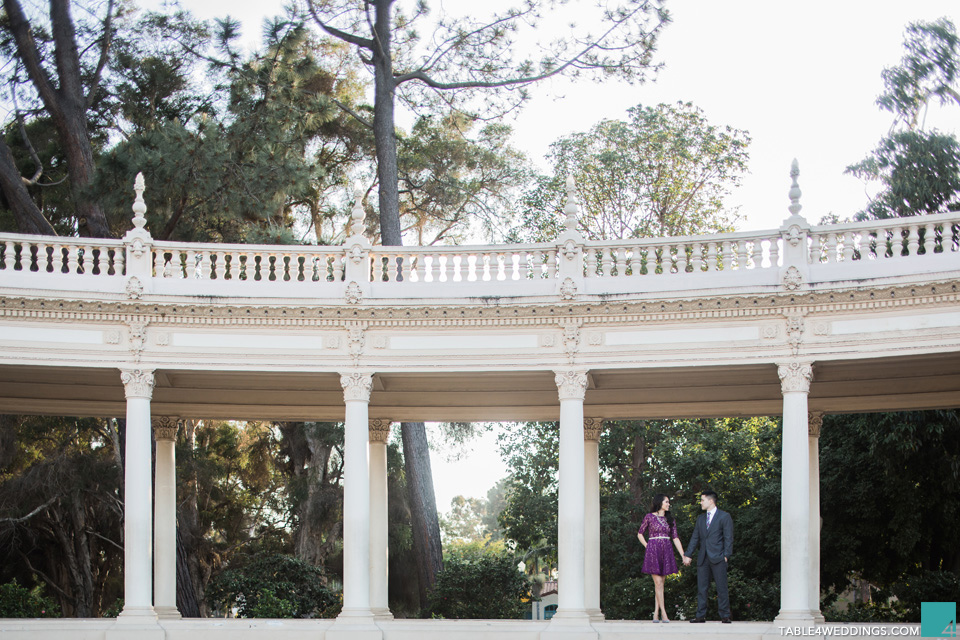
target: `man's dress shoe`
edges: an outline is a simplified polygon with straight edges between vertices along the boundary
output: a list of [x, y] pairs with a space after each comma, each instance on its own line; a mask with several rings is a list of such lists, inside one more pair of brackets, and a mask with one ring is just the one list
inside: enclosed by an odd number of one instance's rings
[[707, 619], [700, 617], [689, 620], [692, 623], [705, 623]]

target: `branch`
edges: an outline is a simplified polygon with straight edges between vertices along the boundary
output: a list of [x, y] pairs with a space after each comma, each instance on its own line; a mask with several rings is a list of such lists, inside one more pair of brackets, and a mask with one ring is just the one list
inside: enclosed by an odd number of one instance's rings
[[34, 567], [27, 556], [22, 551], [18, 551], [19, 555], [21, 556], [32, 573], [34, 573], [41, 577], [47, 585], [51, 587], [61, 594], [66, 599], [71, 599], [70, 595], [48, 576], [43, 572]]
[[16, 92], [16, 87], [11, 80], [11, 97], [13, 104], [16, 118], [23, 142], [36, 166], [36, 170], [31, 180], [21, 176], [21, 179], [26, 186], [32, 186], [36, 184], [43, 172], [43, 166], [32, 144], [26, 131], [23, 119], [19, 109]]
[[363, 125], [373, 130], [373, 124], [342, 103], [338, 100], [331, 98], [336, 105], [342, 110], [354, 118]]
[[54, 57], [56, 64], [59, 83], [59, 94], [69, 96], [70, 99], [85, 100], [82, 87], [81, 72], [76, 39], [76, 33], [70, 10], [70, 0], [50, 0], [50, 13], [51, 29], [54, 42]]
[[103, 40], [100, 57], [93, 77], [91, 81], [86, 100], [87, 107], [90, 108], [96, 91], [99, 85], [102, 76], [102, 72], [107, 63], [109, 50], [112, 39], [112, 24], [114, 0], [108, 0], [107, 12], [104, 24]]
[[99, 538], [104, 541], [112, 545], [121, 551], [124, 551], [124, 547], [116, 542], [100, 534], [96, 531], [92, 529], [88, 528], [84, 530], [85, 532]]
[[19, 518], [0, 518], [0, 522], [6, 522], [17, 523], [25, 521], [44, 510], [56, 501], [59, 498], [55, 496], [26, 515]]
[[327, 24], [319, 17], [313, 0], [309, 0], [308, 7], [311, 15], [314, 19], [318, 26], [329, 34], [339, 39], [356, 46], [370, 50], [373, 50], [374, 44], [372, 40], [342, 31], [332, 26]]
[[19, 56], [23, 63], [31, 80], [36, 88], [43, 102], [52, 114], [61, 114], [55, 89], [47, 72], [41, 64], [41, 58], [35, 42], [31, 33], [31, 27], [25, 16], [18, 0], [4, 0], [4, 7], [7, 13], [9, 21], [8, 27], [13, 34]]

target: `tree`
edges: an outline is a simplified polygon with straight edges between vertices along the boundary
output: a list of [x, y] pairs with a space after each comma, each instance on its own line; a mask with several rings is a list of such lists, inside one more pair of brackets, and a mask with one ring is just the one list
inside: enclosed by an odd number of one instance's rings
[[[69, 170], [68, 177], [78, 230], [81, 236], [109, 237], [110, 231], [104, 212], [97, 202], [89, 197], [88, 189], [94, 178], [95, 168], [94, 150], [89, 129], [88, 112], [98, 98], [102, 75], [108, 60], [114, 28], [114, 2], [109, 0], [98, 28], [91, 32], [86, 27], [80, 32], [90, 36], [82, 51], [91, 52], [97, 59], [84, 58], [78, 43], [77, 30], [71, 13], [69, 0], [51, 0], [49, 16], [49, 41], [44, 29], [32, 25], [18, 0], [4, 0], [6, 15], [4, 30], [14, 44], [17, 69], [23, 69], [44, 110], [55, 125]], [[39, 209], [24, 199], [24, 190], [15, 186], [24, 180], [13, 162], [12, 155], [4, 142], [0, 142], [0, 185], [22, 228], [51, 232], [53, 227], [39, 218]], [[49, 44], [53, 44], [52, 61], [48, 59]]]
[[654, 107], [637, 106], [628, 110], [628, 120], [604, 120], [584, 133], [576, 133], [558, 140], [551, 145], [552, 175], [539, 177], [534, 188], [525, 195], [520, 225], [510, 234], [513, 239], [524, 241], [547, 241], [557, 237], [562, 227], [566, 176], [575, 179], [582, 212], [578, 228], [588, 239], [619, 239], [708, 233], [730, 231], [737, 220], [737, 211], [726, 205], [725, 200], [733, 188], [738, 187], [747, 168], [749, 137], [745, 131], [710, 124], [700, 109], [689, 103], [673, 105], [661, 104]]
[[960, 210], [960, 144], [954, 134], [925, 130], [924, 114], [931, 101], [960, 106], [960, 38], [953, 23], [946, 17], [933, 22], [919, 22], [909, 24], [904, 42], [905, 53], [899, 65], [885, 69], [882, 74], [885, 89], [876, 102], [895, 115], [891, 131], [867, 158], [846, 168], [846, 172], [868, 182], [879, 183], [879, 190], [864, 210], [857, 215], [857, 219], [879, 219]]
[[415, 25], [429, 13], [426, 3], [420, 1], [409, 16], [396, 7], [394, 0], [376, 0], [360, 5], [340, 0], [310, 0], [309, 7], [315, 22], [326, 33], [357, 48], [361, 60], [373, 73], [374, 98], [372, 127], [375, 139], [383, 245], [402, 245], [395, 124], [395, 103], [397, 96], [409, 106], [440, 103], [458, 107], [477, 89], [487, 102], [499, 101], [508, 111], [527, 98], [526, 87], [541, 80], [561, 74], [572, 76], [618, 77], [642, 81], [651, 67], [652, 52], [660, 31], [670, 18], [658, 0], [630, 0], [604, 10], [598, 36], [574, 35], [545, 47], [539, 60], [515, 59], [515, 52], [525, 33], [535, 33], [548, 13], [546, 3], [531, 1], [481, 21], [465, 16], [440, 16], [431, 37], [421, 41]]

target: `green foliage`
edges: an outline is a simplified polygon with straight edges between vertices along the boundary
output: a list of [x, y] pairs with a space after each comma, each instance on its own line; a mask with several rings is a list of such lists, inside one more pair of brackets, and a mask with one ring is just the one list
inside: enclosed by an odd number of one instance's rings
[[15, 578], [13, 581], [0, 585], [0, 618], [46, 618], [59, 617], [59, 607], [49, 598], [44, 595], [41, 585], [30, 589], [20, 586]]
[[588, 239], [619, 239], [731, 231], [737, 219], [737, 211], [727, 206], [724, 201], [733, 188], [738, 186], [747, 169], [749, 137], [745, 131], [710, 124], [700, 109], [689, 103], [661, 104], [654, 107], [635, 106], [628, 111], [629, 120], [604, 120], [586, 132], [572, 134], [553, 143], [549, 157], [553, 170], [551, 177], [541, 177], [524, 198], [521, 224], [511, 233], [513, 239], [521, 241], [548, 241], [554, 239], [562, 229], [566, 177], [575, 177], [581, 210], [578, 229]]
[[236, 606], [236, 618], [295, 618], [320, 617], [334, 613], [340, 601], [337, 595], [326, 586], [326, 577], [321, 570], [289, 556], [277, 555], [266, 555], [256, 557], [242, 567], [226, 569], [211, 582], [206, 595], [208, 603], [217, 611], [227, 611]]
[[836, 608], [825, 611], [824, 616], [828, 622], [902, 622], [907, 621], [903, 608], [898, 602], [873, 601], [864, 603], [850, 603], [844, 611]]
[[445, 550], [444, 565], [428, 598], [428, 612], [430, 616], [451, 619], [501, 619], [522, 618], [528, 606], [524, 601], [530, 599], [530, 585], [523, 573], [518, 569], [519, 559], [504, 547], [503, 542], [488, 544], [478, 541], [461, 545], [448, 545]]
[[918, 575], [905, 576], [893, 584], [890, 589], [902, 610], [902, 620], [916, 622], [920, 621], [921, 602], [939, 602], [954, 601], [960, 593], [960, 575], [947, 571], [927, 571]]

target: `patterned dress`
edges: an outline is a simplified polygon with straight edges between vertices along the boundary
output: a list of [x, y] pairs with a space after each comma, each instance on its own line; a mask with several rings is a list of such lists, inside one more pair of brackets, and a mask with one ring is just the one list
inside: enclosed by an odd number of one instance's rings
[[638, 532], [646, 538], [648, 542], [642, 567], [642, 573], [661, 575], [667, 575], [677, 573], [678, 569], [674, 553], [672, 540], [679, 537], [675, 520], [671, 528], [668, 524], [666, 518], [653, 513], [647, 513], [644, 518]]

